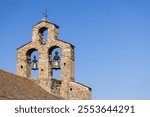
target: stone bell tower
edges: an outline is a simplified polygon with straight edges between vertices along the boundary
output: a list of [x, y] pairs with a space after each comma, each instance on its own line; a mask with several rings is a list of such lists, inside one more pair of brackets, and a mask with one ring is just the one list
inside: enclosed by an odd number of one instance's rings
[[[63, 97], [65, 99], [90, 99], [91, 97], [91, 88], [88, 87], [82, 84], [75, 82], [74, 73], [74, 46], [71, 44], [67, 42], [60, 40], [58, 30], [59, 32], [59, 28], [60, 27], [55, 24], [48, 21], [46, 20], [48, 19], [43, 18], [42, 21], [41, 21], [32, 27], [32, 41], [22, 46], [17, 49], [17, 75], [30, 79], [35, 83], [39, 85], [44, 89], [50, 93], [56, 95]], [[53, 71], [55, 70], [60, 70], [60, 80], [58, 80], [53, 77]], [[32, 78], [31, 73], [32, 70], [38, 70], [38, 78], [34, 79]], [[39, 54], [38, 60], [35, 55], [33, 59], [31, 55], [34, 51], [37, 51]], [[58, 47], [61, 51], [61, 55], [60, 57], [59, 52], [55, 51], [55, 56], [51, 53]], [[47, 36], [47, 40], [45, 43], [44, 40], [44, 35], [43, 35], [46, 30], [48, 32]]]

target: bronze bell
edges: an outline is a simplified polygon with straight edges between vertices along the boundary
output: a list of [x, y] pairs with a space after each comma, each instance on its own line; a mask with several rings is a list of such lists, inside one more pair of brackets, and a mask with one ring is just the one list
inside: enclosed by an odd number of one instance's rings
[[31, 63], [31, 69], [34, 70], [38, 70], [38, 64], [37, 66], [38, 59], [37, 61], [36, 56], [34, 56], [34, 58]]
[[60, 66], [60, 58], [57, 51], [55, 53], [55, 57], [54, 55], [53, 60], [52, 69], [59, 70], [57, 69], [61, 69]]

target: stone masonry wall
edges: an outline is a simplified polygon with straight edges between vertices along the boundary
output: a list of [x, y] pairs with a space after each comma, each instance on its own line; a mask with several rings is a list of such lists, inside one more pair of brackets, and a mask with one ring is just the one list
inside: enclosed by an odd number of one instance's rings
[[90, 100], [91, 98], [91, 88], [88, 87], [78, 83], [74, 82], [70, 82], [69, 97], [69, 99], [86, 100]]
[[[59, 95], [65, 99], [90, 99], [91, 97], [91, 92], [90, 88], [75, 82], [74, 73], [74, 46], [71, 44], [67, 42], [58, 39], [58, 31], [59, 27], [56, 25], [47, 21], [48, 20], [43, 20], [37, 24], [33, 26], [32, 31], [32, 41], [24, 45], [17, 49], [17, 75], [22, 76], [20, 77], [32, 78], [31, 73], [31, 56], [32, 52], [37, 51], [38, 51], [39, 55], [38, 64], [38, 72], [39, 74], [38, 79], [32, 80], [35, 83], [39, 85], [48, 92], [53, 94], [55, 95]], [[61, 69], [61, 73], [60, 77], [61, 77], [60, 81], [54, 80], [52, 76], [51, 71], [52, 65], [50, 64], [50, 60], [49, 56], [51, 55], [53, 50], [57, 48], [60, 48], [62, 53], [61, 58], [61, 66], [60, 64]], [[44, 42], [43, 33], [46, 30], [48, 30], [47, 42]]]

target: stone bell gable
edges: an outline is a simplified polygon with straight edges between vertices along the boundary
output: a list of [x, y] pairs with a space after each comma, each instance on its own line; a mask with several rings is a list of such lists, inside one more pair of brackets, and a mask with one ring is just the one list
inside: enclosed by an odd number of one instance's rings
[[[88, 87], [81, 84], [75, 82], [74, 73], [74, 46], [71, 44], [67, 42], [63, 41], [59, 39], [59, 26], [57, 26], [57, 25], [47, 21], [46, 19], [41, 19], [43, 20], [32, 27], [32, 41], [22, 46], [17, 49], [17, 75], [27, 78], [32, 79], [33, 82], [39, 85], [44, 89], [50, 93], [61, 96], [65, 99], [90, 99], [91, 97], [91, 89]], [[53, 78], [53, 70], [52, 57], [52, 53], [56, 48], [60, 48], [61, 52], [60, 61], [60, 80]], [[31, 66], [32, 60], [31, 55], [34, 51], [38, 51], [39, 55], [38, 62], [38, 67], [34, 70], [38, 70], [38, 78], [34, 79], [32, 78], [31, 74], [31, 70], [33, 70]], [[45, 42], [43, 33], [47, 30], [47, 38], [46, 42]], [[36, 61], [35, 64], [33, 65], [36, 65]]]

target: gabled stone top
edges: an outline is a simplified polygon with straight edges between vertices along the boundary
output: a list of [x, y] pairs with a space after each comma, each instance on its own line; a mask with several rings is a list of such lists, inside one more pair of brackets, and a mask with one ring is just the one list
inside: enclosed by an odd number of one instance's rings
[[46, 21], [47, 23], [47, 19], [45, 18], [44, 18], [40, 21]]
[[33, 27], [41, 23], [42, 22], [44, 22], [49, 23], [53, 25], [57, 28], [59, 28], [59, 26], [53, 23], [48, 21], [47, 19], [43, 18], [41, 21], [36, 24], [31, 27]]
[[32, 42], [32, 41], [29, 42], [17, 48], [17, 50], [23, 47]]

